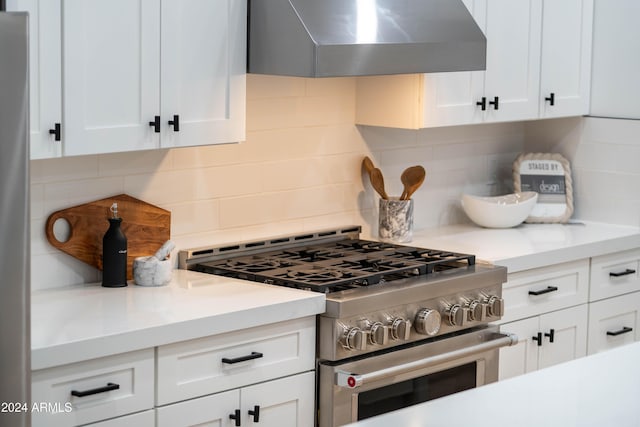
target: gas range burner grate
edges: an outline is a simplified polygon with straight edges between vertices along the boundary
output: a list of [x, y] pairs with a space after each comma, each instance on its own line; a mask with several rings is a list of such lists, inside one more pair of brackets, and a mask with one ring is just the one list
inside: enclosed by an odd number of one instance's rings
[[241, 256], [198, 264], [195, 270], [218, 275], [316, 291], [325, 293], [357, 287], [388, 283], [398, 279], [431, 274], [435, 272], [471, 266], [475, 264], [475, 256], [442, 251], [355, 239], [347, 239], [336, 242], [268, 252], [255, 255]]

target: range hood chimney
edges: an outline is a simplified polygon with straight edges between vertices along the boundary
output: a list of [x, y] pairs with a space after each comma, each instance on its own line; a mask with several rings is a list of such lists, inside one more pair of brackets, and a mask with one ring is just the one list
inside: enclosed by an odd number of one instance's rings
[[249, 32], [248, 69], [249, 73], [310, 77], [326, 77], [484, 70], [486, 66], [486, 38], [461, 0], [249, 0]]

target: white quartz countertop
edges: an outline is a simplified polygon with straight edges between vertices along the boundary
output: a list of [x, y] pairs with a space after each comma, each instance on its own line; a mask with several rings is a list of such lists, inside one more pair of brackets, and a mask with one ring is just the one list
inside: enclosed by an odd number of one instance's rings
[[39, 369], [191, 339], [323, 313], [325, 309], [325, 298], [324, 294], [262, 284], [183, 270], [174, 270], [172, 282], [168, 286], [154, 287], [143, 287], [131, 284], [122, 288], [104, 288], [97, 284], [73, 286], [33, 292], [31, 296], [31, 325], [32, 369]]
[[456, 225], [415, 231], [411, 245], [422, 247], [474, 254], [478, 260], [507, 267], [509, 272], [514, 272], [616, 252], [640, 247], [640, 228], [588, 222], [578, 222], [571, 224], [523, 224], [517, 227], [506, 229], [489, 229], [471, 225]]
[[493, 427], [514, 426], [524, 427], [555, 426], [570, 427], [611, 426], [628, 427], [640, 425], [640, 407], [638, 400], [640, 393], [640, 342], [631, 344], [502, 381], [434, 400], [358, 422], [349, 426], [366, 427], [400, 426], [404, 427], [457, 426]]

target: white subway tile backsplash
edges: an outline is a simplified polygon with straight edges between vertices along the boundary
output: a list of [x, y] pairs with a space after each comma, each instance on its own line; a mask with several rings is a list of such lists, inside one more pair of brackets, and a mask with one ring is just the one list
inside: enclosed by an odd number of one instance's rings
[[106, 154], [98, 156], [98, 172], [99, 176], [120, 176], [159, 172], [165, 170], [172, 169], [171, 161], [172, 151], [166, 150], [149, 150], [137, 152]]
[[43, 199], [44, 207], [44, 215], [48, 217], [53, 212], [62, 209], [85, 203], [123, 193], [124, 189], [124, 177], [111, 177], [87, 179], [80, 179], [72, 181], [66, 180], [60, 181], [54, 180], [52, 176], [49, 182], [44, 185]]
[[54, 181], [78, 181], [98, 177], [98, 156], [78, 156], [72, 157], [43, 160], [34, 160], [30, 162], [31, 183], [43, 183]]
[[202, 176], [202, 169], [184, 170], [173, 170], [160, 173], [153, 173], [130, 175], [124, 177], [124, 193], [152, 204], [161, 206], [172, 203], [186, 202], [196, 200], [198, 185]]
[[304, 96], [306, 80], [305, 78], [289, 77], [276, 76], [252, 74], [248, 74], [246, 79], [247, 87], [247, 99], [250, 100], [265, 98], [275, 98], [298, 97]]
[[79, 284], [84, 283], [97, 282], [101, 280], [101, 273], [95, 268], [61, 252], [54, 253], [56, 254], [33, 255], [31, 259], [31, 290], [35, 291], [43, 289], [59, 287], [65, 285]]
[[219, 202], [216, 200], [200, 200], [186, 203], [168, 205], [164, 207], [171, 212], [171, 234], [179, 236], [203, 232], [209, 232], [219, 230]]
[[261, 173], [261, 168], [253, 164], [239, 164], [235, 165], [208, 168], [187, 171], [193, 173], [192, 181], [185, 181], [178, 183], [183, 187], [191, 187], [194, 192], [193, 197], [196, 199], [207, 199], [239, 196], [247, 194], [254, 194], [263, 191], [265, 175]]
[[640, 144], [640, 120], [633, 120], [589, 117], [585, 120], [584, 129], [584, 141], [591, 142], [601, 142], [615, 144], [623, 144], [636, 145]]

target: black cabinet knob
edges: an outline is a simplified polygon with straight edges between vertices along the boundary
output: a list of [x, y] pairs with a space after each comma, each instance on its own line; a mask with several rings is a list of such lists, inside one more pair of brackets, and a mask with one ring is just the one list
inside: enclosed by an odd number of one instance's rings
[[551, 92], [549, 97], [545, 97], [544, 99], [549, 102], [551, 106], [554, 106], [555, 104], [555, 94]]
[[493, 105], [494, 106], [494, 110], [498, 110], [499, 108], [499, 97], [495, 96], [497, 97], [494, 97], [494, 100], [489, 102], [489, 105]]
[[49, 129], [49, 134], [54, 135], [55, 142], [56, 141], [61, 141], [61, 124], [59, 123], [55, 123], [53, 129]]
[[534, 341], [537, 341], [537, 346], [542, 346], [542, 333], [540, 332], [538, 332], [537, 335], [532, 337], [533, 342]]
[[253, 416], [253, 422], [255, 423], [259, 422], [260, 408], [260, 406], [258, 405], [254, 405], [254, 409], [252, 410], [248, 410], [248, 414], [252, 416]]
[[155, 116], [153, 121], [151, 121], [149, 122], [149, 126], [153, 127], [155, 133], [160, 133], [160, 116]]
[[179, 129], [180, 124], [179, 119], [179, 115], [173, 115], [173, 120], [169, 120], [168, 123], [169, 125], [173, 127], [174, 132], [179, 132], [180, 128]]
[[549, 342], [552, 343], [554, 342], [555, 330], [550, 328], [549, 333], [545, 333], [544, 336], [549, 338]]
[[484, 111], [486, 110], [486, 97], [482, 97], [481, 100], [481, 101], [476, 102], [476, 105], [481, 107], [481, 110]]
[[230, 414], [228, 419], [235, 420], [235, 426], [241, 426], [241, 411], [238, 409], [236, 409], [233, 414]]

